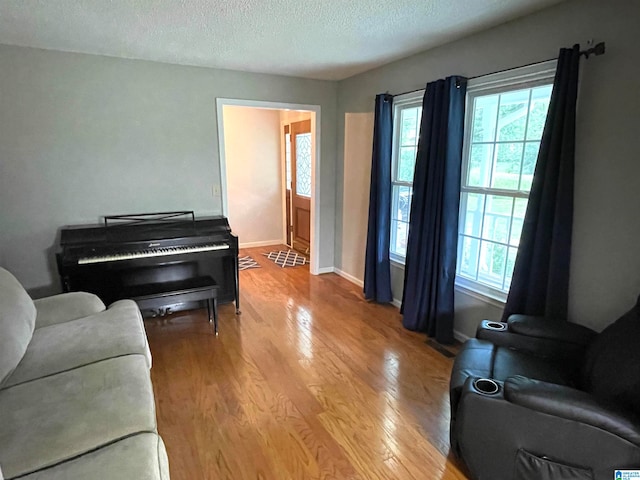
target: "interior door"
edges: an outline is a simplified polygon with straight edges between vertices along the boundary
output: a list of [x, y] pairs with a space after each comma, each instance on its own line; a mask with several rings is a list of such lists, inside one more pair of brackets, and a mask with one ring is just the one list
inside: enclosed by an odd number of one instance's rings
[[291, 205], [293, 248], [305, 253], [310, 253], [310, 232], [311, 170], [312, 145], [311, 138], [311, 120], [306, 120], [292, 123], [290, 131], [291, 136], [292, 172], [292, 192]]
[[286, 246], [293, 247], [293, 225], [292, 221], [291, 192], [292, 187], [291, 152], [291, 144], [290, 125], [284, 125], [284, 131], [285, 157], [285, 170], [286, 174], [285, 189], [286, 233]]

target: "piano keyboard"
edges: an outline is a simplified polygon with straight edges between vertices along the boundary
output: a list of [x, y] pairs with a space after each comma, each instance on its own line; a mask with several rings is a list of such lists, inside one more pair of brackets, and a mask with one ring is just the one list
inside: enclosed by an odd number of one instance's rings
[[222, 243], [220, 244], [212, 244], [195, 246], [162, 248], [132, 252], [126, 252], [110, 255], [79, 258], [78, 263], [79, 265], [111, 262], [135, 259], [174, 255], [180, 255], [201, 252], [229, 249], [229, 244]]

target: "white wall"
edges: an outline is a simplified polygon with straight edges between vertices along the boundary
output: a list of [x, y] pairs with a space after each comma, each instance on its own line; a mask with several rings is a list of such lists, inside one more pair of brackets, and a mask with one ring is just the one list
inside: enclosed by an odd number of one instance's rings
[[364, 256], [368, 224], [369, 190], [370, 184], [374, 114], [370, 113], [345, 113], [344, 142], [343, 181], [342, 203], [344, 213], [342, 223], [342, 245], [347, 245], [351, 247], [342, 251], [340, 270], [342, 274], [361, 284], [364, 277]]
[[312, 119], [312, 112], [307, 111], [289, 110], [280, 110], [280, 119], [283, 124], [288, 124], [301, 121], [308, 120]]
[[227, 105], [223, 107], [228, 213], [229, 221], [239, 238], [240, 245], [244, 247], [262, 245], [278, 244], [283, 242], [282, 187], [280, 116], [279, 110], [252, 108]]
[[[587, 40], [606, 41], [607, 54], [582, 62], [576, 141], [576, 178], [574, 232], [570, 293], [570, 319], [598, 329], [602, 328], [632, 306], [640, 290], [640, 250], [637, 245], [640, 237], [640, 187], [640, 143], [637, 138], [640, 127], [640, 97], [638, 90], [640, 75], [640, 30], [636, 27], [640, 13], [640, 2], [621, 0], [572, 0], [498, 27], [345, 80], [339, 83], [336, 245], [336, 266], [361, 280], [363, 273], [360, 267], [364, 253], [361, 239], [344, 234], [344, 226], [360, 220], [361, 212], [351, 210], [352, 199], [344, 196], [347, 186], [349, 164], [355, 161], [370, 162], [365, 156], [346, 158], [350, 132], [362, 136], [349, 123], [350, 114], [373, 112], [375, 94], [388, 91], [395, 94], [422, 88], [430, 81], [457, 73], [470, 77], [557, 57], [559, 47], [569, 47], [576, 43], [586, 46]], [[502, 309], [457, 291], [455, 329], [467, 335], [473, 335], [478, 322], [482, 317], [499, 319]], [[394, 297], [402, 297], [402, 272], [394, 267], [392, 274]], [[371, 136], [359, 140], [363, 145], [371, 141]], [[363, 198], [368, 196], [368, 188], [360, 192]]]
[[322, 123], [320, 213], [321, 268], [333, 266], [335, 187], [335, 116], [337, 83], [331, 82], [139, 61], [0, 45], [0, 241], [3, 266], [11, 270], [35, 296], [59, 291], [54, 254], [58, 244], [57, 231], [62, 225], [98, 222], [103, 215], [186, 209], [201, 215], [222, 213], [220, 197], [212, 195], [213, 185], [220, 186], [216, 108], [216, 97], [314, 105], [320, 105]]

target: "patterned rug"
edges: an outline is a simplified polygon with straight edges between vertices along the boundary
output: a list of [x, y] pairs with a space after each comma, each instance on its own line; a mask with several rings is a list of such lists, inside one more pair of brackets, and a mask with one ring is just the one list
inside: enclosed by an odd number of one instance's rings
[[260, 268], [260, 266], [252, 257], [248, 256], [243, 256], [245, 257], [240, 257], [238, 260], [238, 267], [239, 271], [253, 268]]
[[264, 254], [267, 258], [274, 262], [282, 268], [287, 267], [291, 267], [308, 264], [308, 259], [302, 255], [297, 253], [291, 249], [286, 251], [272, 251], [268, 253]]

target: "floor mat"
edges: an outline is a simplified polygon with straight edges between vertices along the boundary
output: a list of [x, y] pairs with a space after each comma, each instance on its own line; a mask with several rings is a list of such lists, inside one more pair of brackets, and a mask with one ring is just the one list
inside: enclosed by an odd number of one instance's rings
[[239, 271], [253, 268], [260, 268], [260, 266], [252, 257], [248, 256], [242, 256], [244, 257], [239, 257], [238, 262], [238, 267]]
[[282, 268], [287, 267], [291, 267], [308, 264], [308, 259], [302, 255], [297, 253], [291, 249], [286, 251], [274, 251], [267, 253], [263, 254], [269, 259], [274, 262]]

